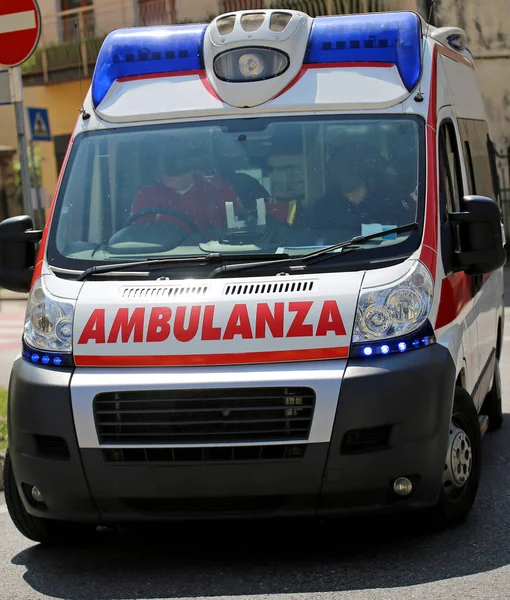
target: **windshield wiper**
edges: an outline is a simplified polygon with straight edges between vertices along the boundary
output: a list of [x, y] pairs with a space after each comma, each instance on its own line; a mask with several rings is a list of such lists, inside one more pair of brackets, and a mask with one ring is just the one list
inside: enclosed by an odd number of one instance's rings
[[301, 269], [308, 265], [338, 256], [344, 254], [332, 254], [336, 250], [347, 248], [354, 251], [358, 245], [371, 240], [388, 235], [397, 234], [413, 230], [418, 228], [418, 223], [413, 222], [401, 226], [367, 235], [357, 236], [350, 239], [321, 249], [303, 256], [291, 257], [286, 257], [280, 260], [273, 260], [257, 262], [242, 263], [223, 265], [215, 269], [209, 274], [208, 278], [213, 278], [222, 273], [229, 272], [240, 271], [270, 265], [296, 263], [295, 269]]
[[[95, 265], [84, 270], [76, 279], [76, 281], [83, 281], [93, 275], [127, 270], [142, 267], [149, 272], [154, 270], [163, 269], [170, 265], [174, 267], [185, 267], [191, 264], [208, 264], [212, 262], [220, 262], [228, 260], [246, 260], [246, 253], [208, 253], [210, 254], [200, 256], [180, 257], [171, 257], [156, 259], [148, 259], [140, 261], [127, 262], [112, 264]], [[283, 255], [267, 254], [254, 254], [253, 257], [270, 264], [272, 257], [275, 261]]]

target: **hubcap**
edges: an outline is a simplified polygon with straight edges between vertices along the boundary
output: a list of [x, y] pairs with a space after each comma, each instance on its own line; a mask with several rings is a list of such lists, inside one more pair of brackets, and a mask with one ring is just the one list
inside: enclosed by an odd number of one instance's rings
[[470, 476], [472, 468], [472, 448], [470, 440], [465, 431], [461, 429], [453, 423], [450, 426], [449, 446], [447, 453], [443, 478], [443, 485], [446, 492], [450, 495], [463, 488], [468, 480]]

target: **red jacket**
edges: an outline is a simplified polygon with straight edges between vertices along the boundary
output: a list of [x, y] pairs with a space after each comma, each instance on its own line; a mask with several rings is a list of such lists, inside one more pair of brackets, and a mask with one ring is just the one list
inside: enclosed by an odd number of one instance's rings
[[[196, 175], [192, 188], [182, 195], [161, 182], [148, 185], [139, 190], [134, 200], [131, 210], [132, 215], [139, 211], [150, 208], [163, 207], [185, 213], [193, 220], [199, 229], [204, 230], [210, 227], [226, 227], [226, 219], [225, 202], [232, 202], [237, 214], [242, 208], [236, 193], [226, 180], [219, 178], [207, 179]], [[164, 221], [173, 223], [186, 230], [190, 229], [186, 223], [180, 219], [164, 213], [158, 213], [142, 217], [136, 222], [151, 221]]]

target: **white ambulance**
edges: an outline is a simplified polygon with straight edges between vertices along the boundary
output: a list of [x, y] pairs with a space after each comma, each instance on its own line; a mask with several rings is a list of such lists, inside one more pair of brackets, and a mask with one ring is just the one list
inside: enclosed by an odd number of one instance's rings
[[314, 18], [293, 10], [226, 13], [208, 24], [116, 30], [105, 39], [69, 148], [45, 232], [35, 231], [29, 216], [11, 218], [0, 224], [0, 286], [30, 292], [20, 356], [13, 366], [8, 403], [9, 449], [5, 469], [6, 502], [13, 521], [27, 538], [46, 543], [79, 538], [99, 525], [146, 521], [288, 516], [319, 517], [425, 509], [441, 524], [461, 521], [472, 508], [480, 478], [482, 434], [502, 424], [499, 364], [503, 335], [503, 266], [506, 260], [485, 111], [463, 30], [431, 27], [412, 11]]

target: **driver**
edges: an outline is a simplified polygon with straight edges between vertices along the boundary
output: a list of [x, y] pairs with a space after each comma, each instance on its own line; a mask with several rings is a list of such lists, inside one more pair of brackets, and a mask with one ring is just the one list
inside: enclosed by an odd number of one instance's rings
[[[140, 189], [136, 195], [131, 208], [131, 216], [144, 210], [149, 212], [134, 221], [138, 223], [146, 221], [169, 222], [174, 224], [183, 229], [192, 230], [185, 220], [179, 218], [179, 213], [183, 213], [193, 221], [198, 229], [203, 230], [210, 228], [220, 228], [226, 226], [226, 215], [225, 202], [232, 202], [237, 213], [242, 207], [234, 190], [226, 180], [218, 177], [206, 178], [198, 172], [199, 168], [197, 157], [183, 149], [176, 153], [167, 153], [163, 158], [163, 172], [159, 180]], [[175, 210], [175, 214], [170, 213]]]

